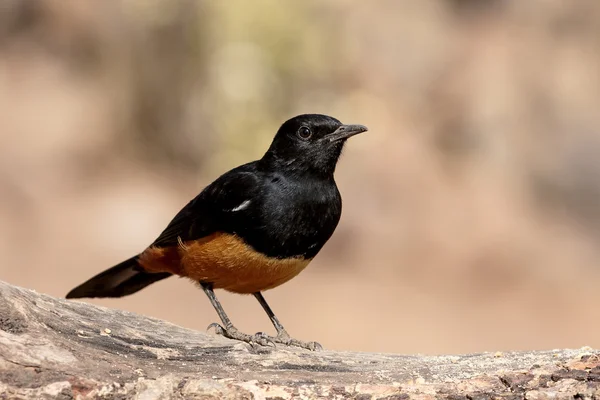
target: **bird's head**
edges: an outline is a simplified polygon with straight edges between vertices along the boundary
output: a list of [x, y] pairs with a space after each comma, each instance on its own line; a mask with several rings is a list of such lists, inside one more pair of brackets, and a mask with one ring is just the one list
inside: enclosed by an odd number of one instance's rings
[[298, 174], [308, 174], [327, 177], [332, 176], [346, 140], [352, 136], [367, 131], [366, 127], [362, 125], [345, 125], [333, 117], [317, 114], [303, 114], [290, 119], [281, 125], [269, 149], [263, 158], [263, 162], [276, 165], [280, 169]]

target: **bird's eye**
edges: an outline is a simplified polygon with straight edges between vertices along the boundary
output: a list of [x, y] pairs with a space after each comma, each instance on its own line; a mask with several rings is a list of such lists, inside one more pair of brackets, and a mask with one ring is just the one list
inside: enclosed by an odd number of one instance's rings
[[299, 128], [297, 134], [301, 139], [306, 140], [310, 139], [312, 135], [312, 133], [311, 129], [305, 126], [303, 126]]

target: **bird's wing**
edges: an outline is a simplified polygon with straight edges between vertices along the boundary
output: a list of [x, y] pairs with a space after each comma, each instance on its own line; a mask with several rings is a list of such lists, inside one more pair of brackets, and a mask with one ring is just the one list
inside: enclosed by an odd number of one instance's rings
[[231, 217], [236, 211], [240, 211], [251, 202], [258, 190], [259, 184], [259, 178], [251, 164], [246, 164], [223, 175], [207, 187], [195, 198], [186, 205], [173, 219], [151, 246], [156, 247], [169, 247], [175, 245], [180, 241], [187, 241], [201, 238], [224, 229], [224, 220]]

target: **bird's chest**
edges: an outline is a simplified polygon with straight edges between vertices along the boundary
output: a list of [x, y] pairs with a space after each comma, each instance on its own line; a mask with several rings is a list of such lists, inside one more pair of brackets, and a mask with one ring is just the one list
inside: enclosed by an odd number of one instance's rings
[[262, 210], [260, 219], [261, 221], [253, 235], [255, 240], [251, 245], [260, 251], [272, 257], [283, 258], [298, 256], [309, 258], [314, 257], [332, 235], [339, 221], [341, 214], [341, 200], [336, 186], [317, 187], [295, 188], [275, 192], [268, 197]]

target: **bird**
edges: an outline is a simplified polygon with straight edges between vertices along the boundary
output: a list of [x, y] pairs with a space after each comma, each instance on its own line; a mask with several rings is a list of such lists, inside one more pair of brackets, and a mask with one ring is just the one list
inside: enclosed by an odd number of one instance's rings
[[[316, 256], [333, 234], [341, 218], [342, 199], [334, 178], [335, 169], [347, 139], [368, 130], [364, 125], [344, 125], [336, 118], [320, 114], [302, 114], [285, 121], [277, 131], [270, 146], [262, 158], [239, 166], [221, 175], [181, 209], [152, 244], [140, 253], [91, 278], [73, 289], [66, 295], [66, 299], [87, 298], [116, 298], [130, 295], [154, 283], [174, 275], [187, 278], [198, 284], [206, 294], [221, 321], [208, 326], [219, 335], [253, 345], [293, 346], [311, 350], [319, 350], [323, 348], [318, 342], [306, 342], [292, 338], [277, 318], [261, 292], [277, 287], [298, 275]], [[277, 332], [275, 337], [261, 332], [251, 335], [241, 332], [233, 325], [215, 294], [215, 288], [239, 294], [252, 294], [263, 308]]]

